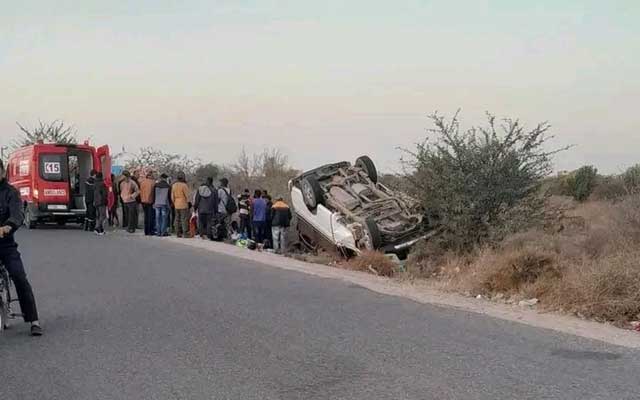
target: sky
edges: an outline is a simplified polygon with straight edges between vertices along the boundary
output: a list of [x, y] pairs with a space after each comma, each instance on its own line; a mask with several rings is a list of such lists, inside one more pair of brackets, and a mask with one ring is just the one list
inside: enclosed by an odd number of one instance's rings
[[606, 173], [616, 173], [640, 160], [640, 1], [540, 0], [359, 1], [137, 0], [28, 1], [0, 0], [0, 145], [17, 135], [16, 121], [28, 126], [58, 118], [76, 126], [81, 140], [110, 144], [114, 150], [136, 151], [140, 146], [152, 146], [218, 163], [231, 163], [243, 147], [250, 153], [269, 147], [280, 148], [300, 170], [369, 154], [383, 171], [398, 171], [403, 149], [425, 140], [433, 111], [450, 116], [459, 108], [463, 127], [481, 123], [487, 110], [499, 117], [518, 118], [530, 127], [544, 120], [552, 124], [550, 148], [576, 145], [556, 158], [556, 168], [563, 171], [591, 163]]

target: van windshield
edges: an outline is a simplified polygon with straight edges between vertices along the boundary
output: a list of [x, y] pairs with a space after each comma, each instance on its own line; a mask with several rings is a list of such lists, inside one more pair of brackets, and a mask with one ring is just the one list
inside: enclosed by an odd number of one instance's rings
[[67, 174], [66, 155], [64, 154], [41, 154], [39, 158], [39, 169], [41, 178], [47, 181], [58, 182], [66, 181]]

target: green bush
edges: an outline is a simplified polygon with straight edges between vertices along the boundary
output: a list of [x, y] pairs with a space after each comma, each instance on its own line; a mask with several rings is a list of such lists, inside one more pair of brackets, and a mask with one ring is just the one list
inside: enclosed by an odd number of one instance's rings
[[447, 247], [459, 251], [469, 250], [480, 243], [495, 243], [514, 230], [525, 229], [541, 221], [545, 198], [541, 194], [541, 184], [551, 171], [551, 156], [561, 150], [549, 151], [544, 149], [547, 139], [548, 123], [541, 123], [529, 131], [516, 120], [508, 119], [496, 124], [495, 117], [488, 115], [488, 124], [464, 131], [460, 129], [457, 113], [450, 122], [435, 113], [431, 118], [435, 125], [426, 141], [418, 146], [415, 151], [408, 151], [409, 157], [405, 162], [414, 170], [411, 176], [415, 190], [414, 194], [419, 197], [424, 207], [428, 212], [439, 216], [444, 229]]
[[640, 164], [636, 164], [626, 170], [624, 174], [622, 175], [624, 183], [628, 193], [640, 193]]
[[583, 166], [570, 176], [567, 181], [569, 193], [575, 200], [582, 202], [586, 201], [594, 190], [598, 178], [597, 169], [592, 166]]

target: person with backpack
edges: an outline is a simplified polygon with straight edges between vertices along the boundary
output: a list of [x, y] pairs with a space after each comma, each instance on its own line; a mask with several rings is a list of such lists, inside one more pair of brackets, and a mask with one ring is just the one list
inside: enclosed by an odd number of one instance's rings
[[189, 238], [189, 217], [190, 219], [189, 210], [190, 207], [189, 202], [189, 188], [186, 182], [186, 177], [183, 171], [177, 174], [177, 181], [172, 185], [171, 196], [172, 202], [175, 208], [175, 222], [176, 236], [180, 238], [181, 237]]
[[221, 232], [218, 235], [218, 239], [222, 239], [227, 237], [229, 232], [231, 216], [237, 211], [237, 204], [231, 193], [230, 189], [228, 188], [229, 182], [227, 178], [222, 178], [220, 181], [220, 186], [218, 190], [218, 216], [217, 220], [218, 228]]
[[202, 239], [204, 239], [211, 234], [211, 222], [217, 210], [216, 210], [218, 203], [218, 197], [217, 192], [213, 186], [213, 177], [208, 177], [205, 182], [199, 187], [194, 200], [194, 209], [197, 213], [198, 223], [198, 232]]
[[271, 219], [273, 243], [273, 248], [276, 253], [282, 254], [286, 252], [287, 246], [286, 235], [287, 237], [287, 231], [291, 223], [292, 215], [290, 208], [283, 198], [279, 197], [273, 205], [271, 209]]
[[109, 192], [105, 184], [103, 174], [102, 172], [98, 172], [95, 177], [94, 192], [94, 204], [96, 211], [96, 220], [95, 233], [101, 236], [105, 234], [104, 227], [105, 222], [107, 218], [108, 196]]

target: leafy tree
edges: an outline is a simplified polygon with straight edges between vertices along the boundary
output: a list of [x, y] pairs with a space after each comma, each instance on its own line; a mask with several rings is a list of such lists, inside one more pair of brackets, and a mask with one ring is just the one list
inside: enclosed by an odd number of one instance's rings
[[193, 180], [198, 169], [202, 163], [197, 159], [193, 159], [186, 156], [172, 153], [168, 153], [152, 147], [143, 147], [127, 162], [125, 168], [132, 171], [139, 170], [151, 170], [157, 173], [165, 173], [171, 177], [175, 178], [180, 171], [184, 172], [189, 181]]
[[463, 251], [482, 243], [494, 243], [513, 231], [525, 228], [541, 220], [545, 199], [540, 189], [543, 180], [552, 170], [551, 159], [554, 154], [567, 148], [550, 151], [545, 150], [545, 145], [550, 138], [547, 133], [551, 125], [542, 122], [532, 129], [526, 129], [518, 120], [506, 119], [498, 123], [493, 115], [487, 114], [487, 125], [461, 130], [457, 112], [450, 121], [437, 114], [430, 115], [435, 127], [429, 130], [427, 139], [413, 151], [406, 150], [408, 156], [403, 160], [408, 168], [414, 191], [429, 215], [438, 218], [443, 228], [443, 242], [451, 249]]
[[25, 127], [19, 123], [16, 123], [22, 133], [21, 137], [13, 141], [13, 147], [17, 148], [37, 143], [38, 142], [62, 144], [77, 144], [77, 132], [73, 126], [67, 126], [62, 120], [57, 120], [49, 123], [39, 121], [39, 125], [30, 129]]
[[583, 166], [568, 177], [567, 182], [569, 193], [575, 200], [582, 202], [586, 201], [593, 191], [596, 185], [598, 177], [597, 169], [592, 166]]
[[221, 173], [221, 168], [217, 165], [212, 163], [208, 163], [200, 166], [195, 170], [195, 179], [198, 184], [205, 182], [207, 178], [211, 177], [215, 180], [220, 177]]

